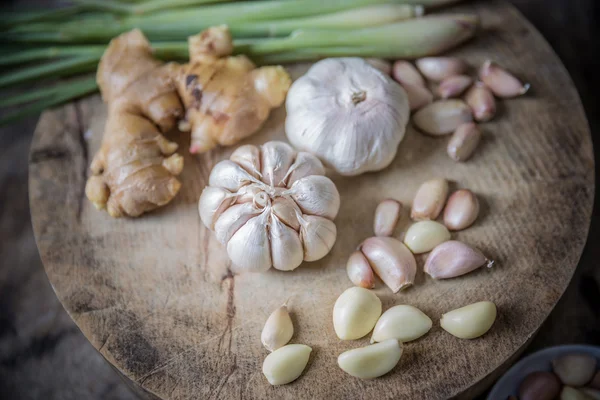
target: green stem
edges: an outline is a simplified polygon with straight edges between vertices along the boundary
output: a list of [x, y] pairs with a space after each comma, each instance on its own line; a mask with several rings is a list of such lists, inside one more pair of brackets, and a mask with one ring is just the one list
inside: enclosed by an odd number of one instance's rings
[[83, 88], [97, 89], [96, 78], [85, 78], [87, 79], [69, 82], [59, 82], [54, 86], [47, 88], [43, 88], [21, 93], [12, 97], [0, 98], [0, 106], [5, 107], [21, 105], [33, 101], [46, 99], [52, 96], [58, 95], [65, 91], [65, 89], [69, 90], [69, 88], [78, 88], [85, 89]]
[[131, 14], [132, 10], [132, 6], [127, 4], [123, 4], [118, 1], [108, 0], [70, 0], [73, 2], [88, 9], [105, 11], [112, 12], [118, 14]]
[[131, 12], [138, 15], [152, 13], [158, 11], [175, 8], [179, 8], [202, 5], [209, 3], [213, 3], [228, 2], [233, 0], [151, 0], [142, 2], [131, 7]]
[[78, 4], [67, 7], [50, 10], [33, 11], [11, 12], [13, 13], [7, 12], [3, 13], [3, 20], [0, 25], [4, 27], [9, 26], [15, 26], [24, 24], [28, 24], [36, 22], [54, 21], [77, 14], [85, 8]]
[[0, 66], [6, 66], [25, 63], [44, 59], [55, 58], [59, 58], [69, 56], [95, 56], [99, 59], [104, 52], [105, 46], [72, 46], [70, 47], [52, 47], [32, 49], [14, 52], [4, 57], [0, 58]]
[[80, 56], [57, 61], [50, 63], [22, 69], [15, 72], [11, 72], [0, 76], [0, 88], [37, 79], [51, 77], [59, 77], [68, 76], [84, 72], [90, 72], [95, 70], [99, 58], [95, 56]]

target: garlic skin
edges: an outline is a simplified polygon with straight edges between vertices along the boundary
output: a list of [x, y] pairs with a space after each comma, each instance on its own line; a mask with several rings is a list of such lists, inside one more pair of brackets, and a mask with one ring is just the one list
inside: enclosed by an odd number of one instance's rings
[[410, 341], [415, 340], [424, 335], [432, 328], [433, 323], [431, 319], [418, 308], [408, 305], [397, 305], [385, 311], [378, 320], [373, 332], [371, 343], [376, 342], [381, 342], [390, 339], [396, 339], [403, 343]]
[[338, 358], [338, 366], [345, 372], [352, 376], [363, 379], [373, 379], [379, 377], [388, 373], [398, 364], [403, 352], [402, 344], [396, 339], [389, 339], [380, 343], [372, 344], [365, 347], [349, 350], [341, 354]]
[[374, 230], [375, 236], [381, 236], [385, 237], [392, 236], [402, 212], [402, 204], [396, 200], [392, 199], [386, 199], [381, 202], [378, 205], [375, 212], [374, 225]]
[[467, 189], [461, 189], [453, 193], [449, 198], [448, 198], [443, 217], [444, 223], [449, 230], [457, 231], [460, 230], [465, 229], [473, 224], [476, 220], [479, 214], [480, 207], [478, 198], [473, 192]]
[[333, 310], [333, 319], [334, 329], [338, 337], [343, 340], [353, 340], [361, 338], [365, 336], [372, 330], [380, 316], [382, 311], [382, 304], [380, 299], [370, 290], [360, 287], [351, 287], [343, 292], [335, 302]]
[[488, 268], [492, 267], [493, 261], [487, 259], [480, 251], [473, 247], [459, 241], [450, 240], [435, 247], [428, 256], [424, 266], [424, 272], [436, 279], [445, 279], [457, 277], [468, 273], [486, 264]]
[[312, 349], [308, 346], [301, 344], [289, 344], [278, 349], [269, 354], [264, 360], [262, 370], [265, 377], [271, 385], [282, 385], [287, 384], [297, 379], [303, 372], [308, 362]]
[[414, 281], [416, 273], [416, 261], [412, 253], [403, 243], [396, 239], [391, 237], [372, 237], [365, 240], [360, 246], [360, 250], [366, 258], [374, 271], [389, 288], [395, 293], [412, 285]]
[[203, 191], [199, 201], [199, 214], [204, 225], [215, 233], [216, 238], [226, 247], [236, 273], [247, 272], [263, 272], [272, 267], [286, 272], [296, 268], [304, 261], [316, 261], [327, 255], [336, 241], [337, 231], [333, 220], [339, 211], [340, 197], [334, 182], [322, 175], [325, 171], [322, 163], [313, 155], [302, 152], [297, 153], [291, 146], [283, 142], [271, 141], [261, 146], [243, 145], [232, 153], [231, 159], [222, 161], [215, 165], [209, 176], [209, 185]]
[[483, 301], [468, 305], [464, 307], [454, 310], [442, 315], [440, 322], [441, 327], [452, 335], [462, 339], [473, 339], [483, 335], [492, 327], [497, 315], [497, 310], [494, 303], [487, 301]]
[[289, 90], [286, 101], [287, 115], [285, 125], [286, 134], [291, 144], [298, 149], [314, 154], [341, 175], [354, 176], [369, 171], [381, 170], [391, 163], [404, 136], [409, 117], [409, 106], [406, 92], [388, 76], [370, 65], [363, 58], [328, 58], [314, 64], [306, 74], [295, 81]]
[[424, 182], [418, 189], [414, 198], [411, 210], [411, 218], [416, 221], [427, 220], [435, 220], [441, 212], [445, 204], [449, 189], [449, 185], [447, 180], [440, 178], [436, 178]]
[[294, 330], [293, 324], [286, 305], [285, 304], [278, 308], [270, 315], [265, 324], [261, 334], [261, 341], [264, 347], [271, 352], [276, 350], [287, 344], [293, 336]]
[[360, 251], [356, 251], [349, 257], [346, 268], [348, 276], [352, 283], [356, 286], [371, 289], [375, 286], [373, 271], [368, 261]]

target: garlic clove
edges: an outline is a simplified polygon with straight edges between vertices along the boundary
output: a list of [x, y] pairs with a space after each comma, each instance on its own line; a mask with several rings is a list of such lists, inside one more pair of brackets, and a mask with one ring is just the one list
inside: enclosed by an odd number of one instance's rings
[[328, 177], [317, 175], [312, 175], [296, 181], [288, 191], [303, 213], [323, 217], [334, 220], [339, 210], [340, 204], [340, 196], [334, 183]]
[[452, 57], [427, 57], [416, 60], [417, 69], [428, 79], [437, 82], [441, 81], [452, 76], [463, 74], [468, 68], [468, 66], [463, 60]]
[[581, 388], [580, 391], [589, 397], [590, 400], [600, 400], [600, 390], [598, 390], [591, 388]]
[[582, 386], [591, 381], [596, 371], [596, 367], [597, 363], [595, 358], [589, 354], [581, 353], [569, 353], [552, 360], [553, 371], [559, 378], [561, 382], [565, 385], [576, 387]]
[[434, 221], [419, 221], [410, 226], [405, 235], [404, 244], [415, 254], [419, 254], [428, 252], [432, 250], [441, 243], [448, 241], [451, 237], [450, 233], [444, 225]]
[[210, 173], [208, 186], [219, 187], [229, 190], [231, 192], [237, 192], [242, 186], [253, 183], [258, 181], [239, 165], [232, 161], [228, 160], [223, 160], [214, 166]]
[[402, 204], [396, 200], [392, 199], [386, 199], [379, 203], [375, 211], [374, 226], [374, 231], [376, 236], [392, 236], [400, 216], [402, 209]]
[[257, 194], [263, 192], [263, 188], [256, 184], [252, 184], [241, 187], [237, 192], [236, 195], [236, 203], [241, 204], [239, 203], [244, 203], [253, 202]]
[[365, 61], [375, 68], [387, 75], [390, 75], [392, 71], [392, 64], [388, 61], [384, 59], [378, 58], [365, 58]]
[[325, 169], [321, 161], [315, 156], [306, 152], [299, 152], [294, 162], [290, 167], [284, 179], [288, 187], [292, 187], [293, 183], [302, 178], [313, 175], [325, 175]]
[[461, 100], [455, 99], [449, 100], [440, 100], [432, 103], [419, 110], [413, 117], [413, 123], [424, 133], [436, 136], [449, 134], [455, 131], [457, 127], [464, 123], [473, 121], [473, 118], [469, 106]]
[[288, 343], [292, 337], [294, 332], [294, 329], [292, 321], [286, 305], [284, 304], [273, 312], [268, 318], [263, 328], [261, 335], [261, 341], [265, 348], [271, 352], [280, 348]]
[[457, 97], [461, 95], [465, 90], [471, 86], [473, 82], [472, 78], [466, 75], [457, 75], [446, 78], [442, 81], [438, 87], [438, 93], [441, 99], [445, 99]]
[[446, 179], [439, 178], [434, 178], [421, 184], [416, 193], [413, 202], [411, 210], [411, 218], [416, 221], [425, 220], [433, 220], [437, 218], [442, 211], [448, 195], [449, 185]]
[[447, 147], [448, 155], [455, 161], [460, 162], [469, 159], [477, 147], [481, 139], [482, 135], [481, 131], [476, 124], [472, 122], [468, 122], [460, 125], [455, 131], [450, 140]]
[[296, 153], [292, 147], [286, 143], [278, 141], [271, 141], [261, 145], [261, 163], [262, 181], [265, 183], [275, 187], [285, 187], [285, 177], [288, 170], [294, 161], [295, 153]]
[[416, 274], [416, 261], [413, 255], [405, 245], [397, 239], [389, 237], [372, 237], [365, 240], [360, 246], [361, 251], [368, 261], [373, 270], [390, 289], [395, 293], [412, 285]]
[[450, 230], [456, 231], [464, 229], [470, 226], [474, 223], [478, 216], [480, 208], [479, 202], [477, 196], [471, 191], [467, 189], [462, 189], [453, 193], [448, 199], [444, 212], [443, 218], [445, 226]]
[[495, 304], [488, 301], [483, 301], [468, 305], [464, 307], [454, 310], [442, 315], [440, 322], [441, 327], [452, 335], [462, 339], [473, 339], [481, 336], [487, 332], [491, 327], [496, 319], [497, 311]]
[[559, 399], [562, 400], [591, 400], [593, 399], [583, 392], [579, 390], [569, 386], [563, 386], [560, 395]]
[[309, 215], [302, 215], [300, 221], [301, 226], [300, 231], [300, 237], [304, 250], [304, 260], [309, 262], [319, 260], [329, 253], [336, 240], [337, 232], [335, 224], [328, 219], [322, 217]]
[[496, 102], [492, 92], [482, 82], [478, 82], [469, 90], [465, 96], [465, 101], [469, 106], [475, 120], [481, 122], [486, 122], [492, 119], [496, 113]]
[[348, 276], [352, 283], [356, 286], [369, 289], [375, 286], [373, 271], [368, 261], [360, 251], [355, 251], [349, 257], [346, 268]]
[[235, 201], [236, 197], [235, 195], [225, 189], [210, 186], [206, 186], [203, 190], [199, 200], [199, 213], [201, 220], [206, 227], [212, 230], [216, 221], [227, 208]]
[[261, 176], [260, 152], [258, 147], [253, 145], [243, 145], [237, 148], [230, 156], [230, 160], [238, 164], [248, 172], [256, 178], [260, 178]]
[[225, 210], [217, 220], [214, 229], [215, 235], [218, 241], [223, 244], [226, 244], [231, 238], [247, 221], [261, 213], [261, 211], [255, 207], [253, 203], [243, 203], [234, 205]]
[[368, 334], [372, 330], [381, 314], [382, 310], [381, 300], [370, 290], [360, 287], [352, 287], [347, 289], [339, 296], [334, 305], [333, 312], [333, 319], [334, 329], [338, 337], [343, 340], [353, 340], [361, 338]]
[[445, 279], [452, 278], [466, 274], [486, 264], [489, 268], [494, 263], [489, 260], [477, 249], [459, 241], [447, 241], [437, 246], [432, 250], [427, 259], [424, 266], [424, 272], [436, 279]]
[[308, 363], [312, 349], [308, 346], [300, 344], [289, 344], [278, 349], [269, 354], [264, 360], [262, 370], [264, 375], [271, 385], [282, 385], [287, 384], [297, 379], [302, 373]]
[[408, 305], [397, 305], [385, 311], [378, 320], [373, 331], [371, 342], [382, 342], [389, 339], [396, 339], [402, 342], [406, 342], [415, 340], [426, 334], [432, 327], [432, 320], [418, 308]]
[[528, 374], [519, 386], [518, 392], [520, 400], [554, 400], [559, 394], [561, 390], [561, 384], [557, 377], [553, 373], [544, 371], [537, 371]]
[[292, 200], [286, 197], [278, 197], [273, 200], [272, 207], [272, 211], [279, 219], [282, 222], [296, 231], [298, 231], [300, 227], [300, 223], [297, 216], [296, 206]]
[[298, 267], [302, 262], [304, 257], [302, 244], [300, 239], [298, 233], [291, 228], [284, 224], [273, 214], [271, 217], [271, 222], [269, 231], [270, 235], [271, 259], [274, 268], [285, 271], [291, 271]]
[[267, 233], [266, 224], [270, 212], [267, 208], [259, 215], [249, 220], [241, 227], [236, 232], [227, 243], [227, 253], [233, 264], [233, 268], [237, 271], [254, 272], [263, 272], [268, 270], [272, 266], [269, 243], [269, 237]]
[[421, 87], [425, 88], [426, 86], [425, 80], [413, 64], [407, 61], [402, 60], [398, 60], [394, 62], [392, 69], [392, 75], [394, 79], [404, 87], [406, 85], [412, 85]]
[[398, 364], [403, 352], [402, 345], [397, 339], [389, 339], [380, 343], [373, 344], [360, 348], [349, 350], [341, 354], [338, 358], [338, 366], [345, 372], [354, 377], [365, 379], [371, 379], [379, 377], [388, 373]]
[[415, 111], [420, 109], [433, 102], [433, 95], [430, 90], [425, 87], [416, 85], [404, 84], [403, 87], [407, 94], [410, 111]]
[[489, 60], [487, 60], [482, 66], [479, 72], [479, 77], [484, 84], [498, 97], [503, 98], [513, 98], [524, 94], [529, 90], [530, 86], [529, 84], [524, 84], [513, 75], [495, 63]]

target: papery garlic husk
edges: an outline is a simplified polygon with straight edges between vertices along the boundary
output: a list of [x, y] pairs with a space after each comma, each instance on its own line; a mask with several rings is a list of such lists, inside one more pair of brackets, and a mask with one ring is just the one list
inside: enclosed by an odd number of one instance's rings
[[204, 225], [210, 229], [214, 229], [214, 225], [216, 221], [225, 210], [236, 200], [236, 196], [227, 190], [222, 188], [207, 186], [202, 192], [199, 203], [199, 214]]
[[416, 274], [416, 261], [413, 255], [410, 251], [403, 243], [396, 239], [391, 237], [372, 237], [365, 240], [360, 246], [360, 250], [366, 258], [374, 271], [385, 284], [395, 293], [412, 285]]
[[350, 256], [347, 262], [346, 268], [348, 276], [352, 283], [356, 286], [370, 289], [375, 286], [373, 271], [368, 261], [360, 251], [355, 251]]
[[373, 331], [371, 342], [381, 342], [390, 339], [396, 339], [404, 343], [415, 340], [429, 332], [432, 326], [432, 320], [418, 308], [408, 305], [396, 305], [385, 311], [378, 320]]
[[262, 372], [271, 385], [280, 385], [287, 384], [297, 379], [303, 372], [308, 362], [312, 349], [308, 346], [301, 344], [289, 344], [274, 351], [266, 357], [263, 363]]
[[296, 148], [314, 154], [340, 174], [351, 176], [383, 169], [391, 163], [404, 136], [409, 117], [409, 107], [406, 92], [388, 76], [370, 65], [362, 58], [328, 58], [314, 64], [306, 74], [295, 81], [289, 91], [286, 101], [287, 116], [285, 126], [287, 137]]
[[380, 343], [373, 344], [360, 348], [349, 350], [341, 354], [338, 358], [338, 364], [341, 369], [352, 376], [363, 379], [373, 379], [379, 377], [388, 373], [398, 364], [403, 352], [402, 344], [396, 339], [389, 339]]
[[341, 340], [354, 340], [366, 336], [374, 327], [381, 314], [382, 308], [381, 300], [370, 290], [360, 287], [351, 287], [343, 292], [335, 302], [333, 310], [333, 323], [336, 334]]
[[261, 175], [260, 153], [258, 147], [251, 145], [242, 145], [235, 150], [230, 156], [230, 160], [238, 164], [257, 179], [260, 179]]
[[213, 230], [218, 240], [225, 245], [236, 272], [264, 271], [271, 267], [289, 272], [298, 267], [302, 261], [315, 261], [327, 255], [335, 243], [337, 232], [333, 220], [339, 211], [340, 197], [334, 183], [328, 178], [322, 175], [325, 171], [322, 163], [313, 155], [303, 152], [298, 153], [287, 144], [280, 142], [268, 142], [261, 146], [245, 145], [234, 151], [231, 159], [219, 162], [210, 173], [209, 182], [199, 200], [199, 211], [202, 221], [207, 228]]
[[271, 352], [287, 344], [293, 336], [294, 330], [292, 321], [286, 305], [284, 304], [273, 312], [268, 318], [263, 328], [261, 335], [261, 341], [264, 347]]
[[479, 250], [460, 241], [447, 241], [437, 246], [432, 250], [427, 259], [424, 266], [424, 272], [436, 279], [445, 279], [452, 278], [466, 274], [484, 265], [491, 267], [493, 262], [486, 258]]

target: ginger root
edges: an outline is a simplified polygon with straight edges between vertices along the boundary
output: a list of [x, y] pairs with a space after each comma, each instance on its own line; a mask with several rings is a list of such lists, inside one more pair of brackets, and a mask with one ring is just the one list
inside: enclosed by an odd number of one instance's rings
[[218, 145], [228, 146], [232, 145], [256, 132], [266, 120], [271, 110], [282, 105], [292, 80], [282, 66], [271, 66], [258, 68], [244, 55], [232, 56], [233, 46], [231, 35], [226, 25], [211, 28], [189, 38], [190, 62], [181, 66], [180, 76], [177, 83], [177, 89], [187, 110], [185, 120], [179, 124], [181, 130], [191, 130], [190, 153], [199, 153], [208, 151]]
[[92, 176], [88, 179], [85, 190], [88, 198], [99, 209], [106, 208], [111, 217], [130, 216], [134, 217], [170, 202], [180, 189], [181, 184], [176, 177], [183, 169], [183, 157], [175, 153], [178, 144], [169, 141], [161, 134], [172, 129], [183, 114], [183, 107], [177, 95], [172, 77], [178, 73], [178, 66], [174, 64], [163, 64], [153, 58], [150, 44], [139, 30], [133, 30], [112, 40], [98, 66], [97, 79], [103, 99], [108, 105], [108, 115], [101, 148], [95, 156], [91, 164]]

